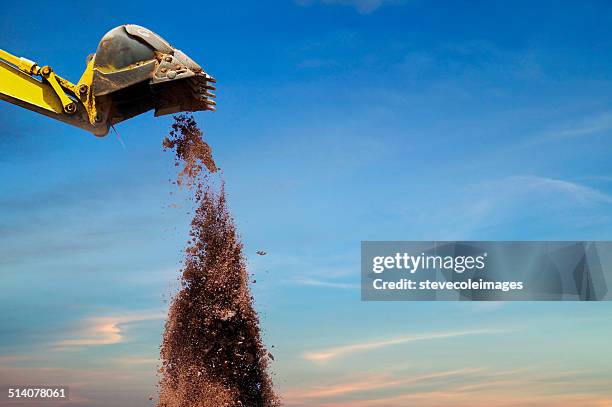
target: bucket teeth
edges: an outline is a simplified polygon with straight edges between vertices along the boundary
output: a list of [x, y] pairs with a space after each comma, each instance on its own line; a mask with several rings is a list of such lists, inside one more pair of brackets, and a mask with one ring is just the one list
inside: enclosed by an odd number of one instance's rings
[[216, 105], [216, 102], [211, 98], [215, 96], [214, 95], [210, 96], [204, 94], [200, 94], [199, 96], [199, 100], [207, 104], [214, 105]]
[[194, 92], [201, 97], [215, 98], [216, 96], [214, 93], [210, 92], [206, 89], [205, 88], [201, 88]]
[[216, 102], [212, 99], [217, 96], [212, 91], [217, 89], [211, 84], [215, 81], [213, 77], [203, 72], [185, 81], [192, 93], [192, 97], [199, 102], [200, 109], [215, 111]]
[[214, 98], [217, 96], [210, 90], [216, 90], [216, 88], [208, 84], [207, 80], [200, 76], [201, 77], [194, 78], [194, 80], [188, 82], [189, 86], [196, 97], [203, 101], [207, 101], [206, 97], [207, 98]]
[[205, 88], [209, 90], [216, 90], [216, 88], [213, 84], [217, 82], [212, 77], [208, 76], [208, 78], [204, 81], [202, 81], [201, 85]]
[[195, 91], [196, 87], [199, 87], [204, 88], [210, 90], [216, 90], [216, 88], [213, 84], [213, 83], [210, 79], [206, 79], [202, 77], [197, 77], [196, 79], [191, 82], [192, 87]]

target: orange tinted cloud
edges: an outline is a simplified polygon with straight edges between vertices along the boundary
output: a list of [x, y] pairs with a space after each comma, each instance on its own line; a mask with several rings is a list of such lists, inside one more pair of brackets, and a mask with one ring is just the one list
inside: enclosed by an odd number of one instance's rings
[[160, 312], [148, 312], [115, 316], [93, 317], [86, 319], [78, 329], [73, 333], [73, 337], [56, 342], [56, 348], [62, 348], [84, 346], [111, 345], [121, 343], [124, 339], [124, 330], [122, 326], [137, 322], [163, 319], [166, 316]]
[[435, 372], [403, 378], [394, 377], [390, 374], [382, 374], [361, 378], [355, 380], [319, 386], [313, 386], [309, 388], [292, 390], [284, 394], [285, 398], [293, 400], [313, 399], [331, 397], [341, 396], [353, 393], [359, 393], [395, 387], [408, 386], [432, 380], [463, 376], [482, 371], [484, 369], [460, 369], [458, 370]]
[[503, 331], [489, 330], [474, 330], [470, 331], [462, 331], [435, 333], [430, 333], [417, 335], [413, 335], [369, 342], [358, 343], [324, 349], [316, 351], [304, 352], [303, 358], [310, 361], [326, 361], [348, 354], [378, 349], [390, 346], [420, 341], [451, 338], [472, 335], [477, 335], [498, 333]]
[[612, 389], [606, 376], [595, 376], [591, 373], [566, 371], [550, 373], [527, 369], [496, 371], [482, 368], [435, 372], [413, 376], [398, 377], [391, 374], [375, 376], [303, 389], [290, 390], [283, 395], [287, 405], [293, 407], [403, 407], [407, 406], [428, 407], [451, 405], [455, 407], [482, 407], [486, 406], [513, 407], [528, 405], [534, 407], [547, 407], [571, 405], [590, 407], [612, 407]]

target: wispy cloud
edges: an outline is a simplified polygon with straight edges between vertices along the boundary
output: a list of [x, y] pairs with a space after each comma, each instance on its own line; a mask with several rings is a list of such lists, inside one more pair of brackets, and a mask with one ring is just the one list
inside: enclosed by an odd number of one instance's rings
[[391, 346], [427, 340], [444, 339], [472, 335], [476, 335], [493, 334], [503, 332], [498, 330], [474, 330], [470, 331], [459, 331], [451, 332], [429, 333], [417, 335], [412, 335], [376, 341], [358, 343], [335, 347], [314, 351], [304, 353], [303, 358], [310, 361], [326, 361], [349, 354], [379, 349]]
[[408, 405], [417, 405], [421, 407], [430, 407], [442, 405], [465, 406], [504, 406], [531, 405], [541, 407], [550, 407], [558, 405], [610, 406], [610, 393], [605, 376], [589, 374], [573, 371], [561, 371], [550, 373], [534, 367], [499, 371], [483, 367], [427, 372], [392, 372], [347, 379], [334, 383], [291, 389], [282, 395], [294, 407], [402, 407]]
[[286, 392], [283, 396], [291, 401], [343, 396], [349, 394], [366, 392], [395, 387], [403, 387], [421, 382], [467, 375], [484, 370], [479, 368], [477, 369], [461, 369], [455, 370], [434, 372], [418, 375], [412, 375], [408, 377], [396, 377], [391, 374], [386, 374], [370, 375], [366, 377], [320, 386], [314, 386], [304, 389], [297, 389]]
[[315, 286], [344, 289], [358, 289], [360, 286], [357, 284], [338, 282], [320, 280], [312, 278], [301, 278], [294, 280], [298, 285]]
[[125, 326], [133, 323], [145, 321], [158, 320], [165, 318], [165, 314], [158, 312], [144, 312], [124, 315], [93, 317], [84, 320], [80, 325], [73, 333], [71, 338], [62, 340], [55, 344], [57, 349], [63, 349], [71, 347], [110, 345], [117, 344], [125, 341]]
[[359, 259], [355, 257], [353, 253], [342, 253], [330, 255], [300, 255], [279, 253], [269, 256], [260, 256], [250, 257], [250, 268], [257, 273], [266, 270], [272, 270], [277, 277], [277, 281], [281, 281], [283, 284], [319, 286], [325, 286], [337, 288], [355, 288], [359, 285], [346, 282], [351, 276], [355, 276], [355, 270], [359, 270]]
[[563, 128], [559, 128], [547, 131], [537, 137], [532, 142], [536, 144], [538, 143], [578, 138], [597, 135], [612, 132], [612, 112], [605, 112], [598, 115], [586, 118], [572, 125], [567, 125]]
[[349, 6], [355, 8], [360, 14], [368, 14], [386, 5], [393, 5], [406, 3], [405, 1], [399, 0], [295, 0], [296, 3], [303, 6], [307, 6], [316, 3], [327, 5], [336, 5]]
[[572, 198], [577, 201], [587, 203], [612, 203], [612, 197], [595, 189], [573, 182], [557, 179], [535, 176], [515, 176], [507, 179], [511, 184], [522, 189], [544, 192], [554, 192], [564, 194]]
[[[601, 222], [608, 216], [609, 207], [612, 203], [612, 196], [596, 188], [580, 183], [564, 179], [531, 175], [516, 175], [495, 180], [478, 182], [448, 194], [455, 194], [454, 198], [433, 207], [429, 205], [426, 209], [411, 207], [411, 221], [420, 220], [427, 229], [438, 231], [438, 239], [455, 240], [469, 239], [482, 230], [490, 230], [495, 227], [531, 219], [535, 222], [554, 222], [554, 228], [566, 226], [573, 228], [589, 225], [595, 217]], [[422, 220], [414, 216], [414, 212], [422, 214]]]
[[502, 393], [436, 390], [438, 391], [417, 391], [394, 396], [365, 400], [357, 400], [310, 404], [306, 405], [310, 407], [404, 407], [408, 405], [413, 405], [421, 407], [438, 407], [442, 405], [451, 405], [455, 407], [483, 407], [487, 406], [512, 407], [528, 405], [535, 407], [553, 407], [563, 405], [571, 405], [587, 407], [608, 407], [612, 406], [608, 395], [592, 394], [587, 392], [580, 394], [524, 394], [524, 390], [514, 384], [512, 391], [507, 390]]

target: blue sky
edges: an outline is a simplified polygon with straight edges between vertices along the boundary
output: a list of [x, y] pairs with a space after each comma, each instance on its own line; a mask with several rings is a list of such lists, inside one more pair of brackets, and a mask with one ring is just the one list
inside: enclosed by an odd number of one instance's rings
[[[0, 48], [51, 66], [67, 79], [77, 80], [103, 34], [120, 23], [135, 23], [151, 28], [205, 67], [218, 81], [218, 112], [197, 115], [224, 175], [231, 208], [244, 241], [250, 268], [257, 280], [253, 288], [267, 344], [273, 345], [275, 381], [289, 406], [427, 406], [451, 400], [457, 405], [499, 405], [499, 394], [511, 405], [557, 406], [561, 397], [578, 405], [606, 406], [611, 401], [610, 303], [588, 304], [558, 303], [476, 304], [452, 303], [362, 303], [358, 297], [360, 240], [487, 239], [611, 240], [612, 208], [612, 6], [606, 2], [442, 2], [366, 0], [302, 0], [254, 2], [41, 2], [32, 7], [6, 3], [0, 21]], [[147, 406], [154, 389], [156, 359], [167, 301], [174, 290], [190, 217], [188, 196], [167, 181], [174, 176], [172, 158], [160, 148], [171, 119], [143, 115], [116, 127], [126, 148], [111, 134], [103, 140], [3, 102], [0, 106], [0, 308], [0, 384], [54, 382], [70, 384], [75, 398], [69, 406]]]

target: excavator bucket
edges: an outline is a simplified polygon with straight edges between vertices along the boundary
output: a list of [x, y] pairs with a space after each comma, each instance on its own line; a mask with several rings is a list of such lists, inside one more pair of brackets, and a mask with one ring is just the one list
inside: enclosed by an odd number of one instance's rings
[[214, 96], [211, 92], [214, 88], [215, 79], [209, 75], [196, 63], [181, 51], [174, 48], [160, 36], [143, 27], [135, 25], [122, 25], [111, 30], [102, 39], [93, 58], [93, 78], [91, 86], [98, 114], [96, 121], [112, 125], [153, 109], [156, 116], [185, 111], [215, 110]]
[[153, 109], [156, 116], [186, 111], [214, 110], [214, 78], [209, 75], [194, 61], [153, 32], [143, 27], [135, 25], [122, 25], [111, 30], [102, 39], [95, 54], [88, 58], [87, 66], [80, 80], [75, 84], [56, 74], [50, 66], [40, 66], [35, 62], [0, 49], [0, 99], [86, 130], [98, 136], [105, 136], [112, 125]]

